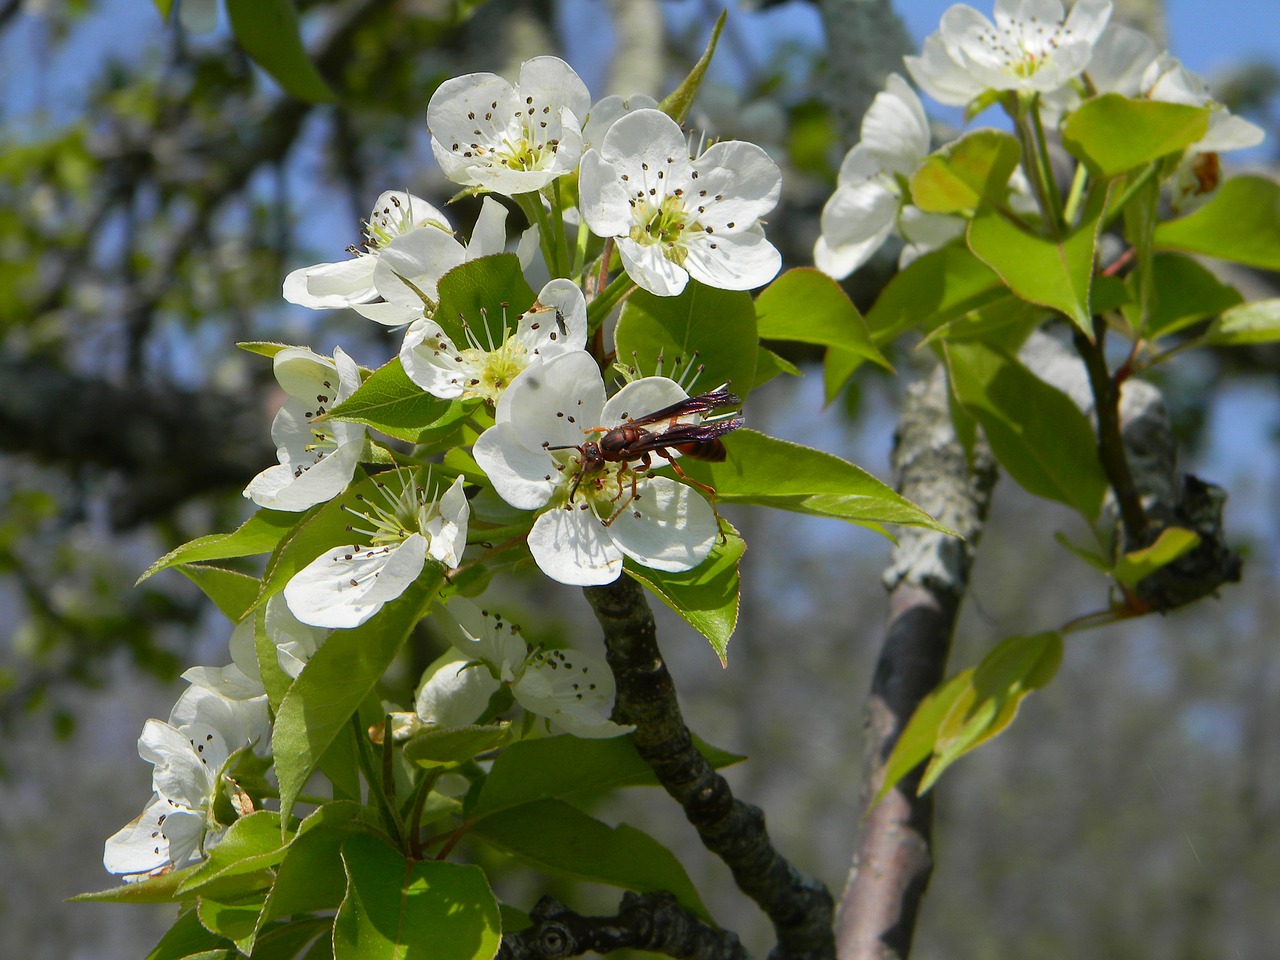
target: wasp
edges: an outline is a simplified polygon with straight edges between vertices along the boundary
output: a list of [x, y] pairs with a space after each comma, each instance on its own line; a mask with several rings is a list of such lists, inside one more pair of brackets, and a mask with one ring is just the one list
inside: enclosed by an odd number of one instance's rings
[[[603, 524], [609, 526], [638, 495], [637, 484], [639, 474], [654, 468], [653, 455], [664, 459], [682, 480], [705, 491], [710, 497], [718, 521], [714, 488], [688, 476], [676, 461], [676, 454], [710, 462], [720, 462], [726, 459], [726, 449], [720, 438], [743, 425], [744, 419], [740, 412], [727, 412], [743, 403], [723, 385], [713, 391], [684, 399], [654, 412], [633, 418], [614, 428], [596, 427], [584, 429], [584, 433], [600, 435], [579, 445], [546, 446], [548, 450], [575, 449], [580, 454], [569, 494], [571, 504], [580, 485], [595, 474], [603, 473], [610, 463], [624, 464], [617, 475], [619, 489], [612, 501], [620, 500], [625, 492], [623, 473], [630, 473], [630, 495]], [[694, 422], [681, 422], [683, 418], [701, 417], [718, 412], [723, 414]]]

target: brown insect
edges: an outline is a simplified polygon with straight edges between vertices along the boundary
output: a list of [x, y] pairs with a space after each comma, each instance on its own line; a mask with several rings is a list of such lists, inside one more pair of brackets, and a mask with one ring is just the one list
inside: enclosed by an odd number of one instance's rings
[[688, 476], [680, 467], [673, 452], [708, 462], [722, 462], [727, 454], [720, 437], [742, 426], [745, 420], [740, 412], [718, 416], [695, 423], [679, 423], [681, 418], [727, 411], [741, 405], [742, 400], [722, 386], [713, 391], [684, 399], [654, 412], [630, 419], [614, 428], [597, 427], [584, 429], [584, 433], [601, 435], [580, 445], [546, 446], [548, 450], [576, 449], [580, 456], [569, 496], [571, 504], [580, 484], [595, 474], [603, 473], [609, 463], [624, 464], [617, 474], [619, 490], [612, 500], [617, 501], [625, 492], [623, 473], [630, 473], [631, 494], [603, 524], [610, 525], [637, 496], [638, 475], [653, 468], [653, 454], [665, 460], [682, 480], [705, 491], [710, 497], [718, 521], [714, 488]]

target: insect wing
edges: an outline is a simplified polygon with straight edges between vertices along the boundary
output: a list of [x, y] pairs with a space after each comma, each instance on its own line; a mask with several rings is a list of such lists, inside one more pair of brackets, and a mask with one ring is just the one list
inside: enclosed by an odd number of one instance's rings
[[718, 390], [684, 399], [654, 412], [628, 420], [629, 425], [642, 426], [680, 417], [706, 414], [712, 411], [740, 405], [743, 401], [735, 395], [724, 390]]

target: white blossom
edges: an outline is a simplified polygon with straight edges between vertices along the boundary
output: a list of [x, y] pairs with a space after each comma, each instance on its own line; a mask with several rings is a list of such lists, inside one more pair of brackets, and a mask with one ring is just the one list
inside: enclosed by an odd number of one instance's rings
[[568, 279], [554, 279], [543, 288], [535, 305], [519, 317], [515, 330], [505, 330], [496, 343], [491, 328], [485, 324], [479, 333], [464, 323], [467, 345], [457, 346], [436, 320], [422, 319], [414, 322], [407, 332], [399, 355], [406, 374], [428, 393], [441, 398], [481, 398], [493, 404], [517, 375], [534, 363], [568, 352], [585, 349], [587, 332], [586, 302], [580, 289]]
[[863, 117], [860, 141], [845, 156], [838, 177], [836, 190], [826, 204], [821, 217], [821, 234], [814, 248], [814, 261], [820, 270], [837, 279], [843, 279], [868, 260], [891, 235], [898, 234], [906, 241], [900, 259], [900, 268], [927, 251], [947, 243], [962, 232], [966, 221], [961, 217], [926, 213], [904, 201], [903, 182], [912, 175], [929, 151], [931, 134], [921, 101], [902, 77], [892, 74]]
[[154, 795], [140, 816], [105, 841], [103, 864], [109, 872], [125, 875], [125, 880], [136, 880], [200, 860], [226, 830], [214, 817], [213, 804], [223, 786], [227, 765], [239, 750], [269, 743], [269, 722], [266, 696], [242, 700], [231, 699], [195, 683], [184, 692], [173, 709], [168, 722], [149, 719], [138, 742], [139, 755], [154, 766], [152, 784]]
[[387, 602], [399, 597], [422, 571], [428, 557], [451, 568], [457, 565], [465, 545], [470, 510], [460, 476], [438, 499], [428, 483], [425, 488], [398, 473], [395, 482], [380, 481], [375, 485], [384, 502], [376, 503], [361, 497], [361, 510], [347, 509], [369, 526], [349, 528], [369, 538], [366, 544], [353, 543], [329, 550], [293, 576], [283, 591], [289, 610], [302, 623], [320, 627], [349, 628], [366, 622]]
[[581, 215], [595, 235], [614, 238], [627, 274], [641, 287], [659, 296], [678, 296], [691, 276], [709, 286], [733, 290], [749, 290], [772, 280], [781, 265], [780, 254], [765, 238], [760, 221], [777, 203], [782, 179], [778, 168], [761, 147], [742, 141], [718, 142], [692, 160], [680, 125], [660, 110], [640, 109], [623, 116], [610, 126], [599, 149], [588, 149], [582, 160], [579, 186]]
[[299, 512], [338, 495], [350, 481], [363, 449], [365, 430], [364, 425], [338, 421], [312, 422], [357, 390], [361, 382], [358, 366], [339, 347], [331, 360], [299, 346], [282, 349], [272, 358], [275, 376], [288, 397], [271, 424], [272, 439], [276, 443], [279, 464], [259, 473], [244, 490], [244, 495], [263, 508]]
[[424, 228], [447, 235], [452, 232], [447, 220], [439, 210], [423, 199], [401, 191], [386, 191], [379, 196], [368, 221], [364, 224], [365, 238], [363, 249], [349, 248], [354, 257], [345, 261], [318, 264], [292, 271], [284, 281], [283, 296], [290, 302], [317, 309], [348, 307], [376, 299], [378, 295], [374, 285], [374, 271], [383, 248], [396, 239]]
[[632, 730], [609, 721], [615, 693], [613, 676], [603, 658], [580, 650], [546, 649], [526, 644], [517, 626], [461, 597], [452, 597], [436, 616], [443, 632], [467, 660], [443, 665], [423, 688], [415, 705], [420, 719], [441, 721], [450, 714], [477, 719], [500, 684], [508, 685], [516, 701], [529, 712], [547, 719], [553, 731], [560, 730], [583, 738], [609, 738]]
[[1060, 89], [1082, 73], [1090, 61], [1094, 46], [1111, 16], [1110, 0], [1078, 0], [1066, 15], [1059, 0], [995, 0], [994, 24], [974, 8], [958, 3], [944, 12], [938, 31], [926, 39], [920, 57], [905, 57], [906, 66], [919, 87], [942, 104], [962, 106], [986, 90], [1047, 94]]
[[621, 573], [624, 554], [647, 567], [671, 572], [693, 569], [709, 555], [719, 530], [710, 504], [687, 486], [667, 477], [654, 476], [625, 463], [605, 463], [599, 471], [587, 473], [577, 446], [631, 418], [666, 407], [688, 397], [676, 382], [659, 376], [631, 382], [606, 402], [603, 381], [594, 359], [584, 351], [555, 357], [522, 373], [503, 394], [495, 410], [495, 424], [477, 439], [472, 453], [501, 498], [518, 509], [543, 511], [534, 523], [527, 540], [531, 555], [545, 574], [560, 582], [580, 585], [610, 583]]
[[428, 103], [427, 118], [433, 152], [446, 177], [455, 182], [509, 196], [536, 191], [576, 168], [583, 147], [582, 127], [591, 104], [587, 87], [567, 63], [555, 57], [543, 56], [523, 62], [515, 85], [492, 73], [475, 73], [447, 80], [439, 86]]

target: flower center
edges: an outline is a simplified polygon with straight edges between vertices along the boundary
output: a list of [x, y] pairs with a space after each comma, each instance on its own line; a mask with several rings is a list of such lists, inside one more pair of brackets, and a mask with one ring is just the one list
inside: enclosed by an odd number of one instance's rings
[[377, 479], [374, 484], [382, 502], [376, 502], [359, 493], [354, 497], [365, 509], [359, 510], [344, 505], [343, 510], [363, 521], [367, 526], [348, 525], [347, 530], [368, 536], [374, 547], [390, 547], [400, 544], [415, 532], [428, 536], [433, 520], [440, 515], [438, 499], [428, 495], [427, 487], [421, 487], [397, 470], [397, 477], [401, 484], [400, 492], [394, 492], [386, 482]]
[[981, 39], [1002, 62], [1004, 71], [1021, 79], [1030, 78], [1050, 63], [1064, 39], [1070, 39], [1071, 31], [1059, 23], [1048, 25], [1035, 18], [1026, 20], [1014, 19], [1002, 24], [996, 29], [982, 34]]
[[682, 197], [672, 194], [664, 196], [658, 201], [648, 197], [632, 199], [633, 225], [629, 232], [629, 237], [636, 242], [647, 245], [659, 244], [664, 248], [664, 255], [679, 266], [688, 257], [684, 245], [685, 233], [700, 230], [698, 223], [689, 223], [689, 212]]

